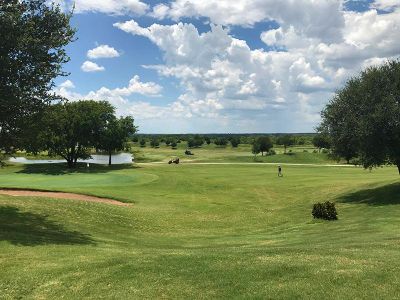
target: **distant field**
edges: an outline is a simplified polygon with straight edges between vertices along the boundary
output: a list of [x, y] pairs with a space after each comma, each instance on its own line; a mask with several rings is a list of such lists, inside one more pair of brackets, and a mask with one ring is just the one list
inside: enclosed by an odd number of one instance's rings
[[140, 162], [144, 162], [167, 161], [173, 157], [178, 157], [184, 161], [207, 162], [255, 162], [288, 163], [305, 163], [330, 164], [336, 162], [329, 158], [326, 153], [313, 153], [316, 149], [312, 146], [299, 146], [287, 148], [287, 151], [292, 153], [284, 154], [284, 147], [275, 146], [276, 155], [266, 156], [259, 155], [255, 156], [251, 153], [251, 145], [245, 144], [241, 144], [238, 148], [234, 148], [229, 145], [225, 147], [217, 146], [213, 144], [207, 145], [198, 148], [188, 149], [195, 155], [185, 155], [184, 153], [187, 148], [186, 142], [182, 142], [175, 150], [163, 144], [158, 148], [153, 148], [148, 145], [145, 147], [140, 147], [137, 143], [133, 144], [132, 149], [135, 157], [135, 161]]
[[[83, 167], [72, 172], [67, 171], [60, 165], [42, 165], [10, 166], [0, 170], [0, 186], [69, 191], [108, 197], [134, 203], [131, 207], [120, 207], [102, 204], [43, 198], [18, 198], [0, 195], [0, 298], [10, 299], [21, 298], [112, 298], [117, 299], [140, 298], [227, 298], [322, 299], [395, 299], [400, 295], [400, 222], [400, 185], [396, 169], [388, 167], [369, 171], [354, 167], [284, 166], [284, 178], [277, 178], [275, 165], [143, 165], [136, 167], [122, 166], [116, 167], [94, 166], [88, 170]], [[311, 218], [311, 207], [314, 202], [327, 200], [336, 201], [340, 219], [334, 222], [316, 221]]]

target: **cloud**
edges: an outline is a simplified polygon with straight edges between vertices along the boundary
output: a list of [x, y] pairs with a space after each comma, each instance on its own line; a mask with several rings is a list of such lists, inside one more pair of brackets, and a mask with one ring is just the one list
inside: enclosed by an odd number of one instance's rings
[[145, 28], [139, 26], [134, 20], [126, 22], [113, 24], [118, 28], [135, 35], [145, 36], [157, 45], [164, 53], [165, 65], [144, 66], [157, 70], [161, 76], [178, 78], [185, 92], [173, 103], [185, 111], [185, 115], [205, 117], [220, 117], [233, 111], [264, 111], [268, 109], [291, 105], [296, 106], [297, 91], [307, 93], [318, 90], [324, 89], [330, 84], [321, 70], [314, 70], [310, 62], [300, 53], [274, 52], [268, 52], [261, 50], [251, 50], [245, 41], [234, 38], [222, 26], [212, 25], [210, 31], [200, 34], [194, 25], [181, 23], [170, 25], [164, 25], [154, 24]]
[[173, 20], [177, 21], [183, 18], [198, 17], [207, 17], [213, 24], [229, 25], [252, 26], [260, 22], [274, 20], [286, 26], [293, 26], [302, 30], [307, 36], [323, 38], [333, 40], [340, 38], [340, 30], [344, 25], [344, 20], [341, 12], [342, 8], [342, 1], [334, 0], [323, 0], [319, 1], [311, 0], [283, 0], [279, 1], [273, 0], [210, 0], [206, 1], [190, 0], [175, 0], [168, 4], [161, 4], [154, 6], [150, 15], [156, 18], [161, 19], [169, 18]]
[[371, 5], [372, 8], [374, 8], [385, 11], [392, 11], [400, 7], [400, 2], [397, 0], [375, 0]]
[[71, 89], [75, 88], [75, 87], [74, 83], [71, 80], [67, 80], [65, 81], [58, 86], [61, 88]]
[[[154, 70], [162, 77], [171, 78], [178, 82], [182, 93], [170, 103], [157, 104], [130, 98], [138, 95], [159, 96], [162, 88], [154, 83], [142, 83], [139, 77], [134, 77], [126, 87], [114, 89], [103, 87], [84, 96], [108, 100], [118, 107], [120, 113], [131, 113], [149, 127], [159, 126], [159, 131], [172, 127], [184, 126], [187, 130], [198, 128], [202, 131], [268, 131], [311, 131], [319, 120], [319, 112], [345, 80], [367, 66], [400, 56], [400, 40], [397, 35], [400, 30], [400, 2], [390, 0], [377, 0], [364, 12], [349, 11], [344, 9], [342, 0], [284, 0], [280, 1], [270, 0], [173, 0], [165, 4], [159, 4], [143, 10], [155, 18], [175, 20], [177, 24], [165, 25], [155, 23], [149, 26], [141, 26], [135, 19], [115, 23], [114, 27], [134, 36], [141, 36], [150, 40], [163, 53], [163, 62], [157, 65], [147, 65], [142, 67]], [[274, 21], [276, 27], [272, 29], [265, 28], [259, 39], [265, 43], [264, 49], [252, 49], [245, 40], [233, 36], [230, 30], [232, 26], [253, 27], [262, 28], [264, 21]], [[210, 22], [210, 29], [200, 33], [194, 24], [180, 22], [189, 18], [207, 18]], [[58, 89], [72, 93], [72, 86], [67, 85]]]
[[[263, 32], [260, 37], [273, 50], [251, 49], [246, 41], [235, 38], [230, 34], [229, 29], [219, 25], [210, 25], [210, 30], [200, 34], [193, 24], [178, 23], [171, 25], [153, 24], [147, 27], [142, 27], [134, 20], [113, 24], [118, 28], [133, 35], [146, 37], [156, 45], [164, 54], [164, 64], [143, 66], [155, 70], [162, 76], [177, 78], [183, 90], [182, 95], [172, 103], [183, 115], [191, 117], [223, 118], [233, 123], [250, 117], [255, 119], [276, 118], [278, 110], [285, 114], [285, 119], [290, 119], [292, 123], [302, 121], [302, 128], [313, 128], [319, 119], [319, 112], [332, 95], [336, 88], [342, 85], [345, 80], [357, 72], [364, 66], [400, 54], [400, 41], [397, 37], [399, 31], [400, 11], [396, 10], [391, 13], [380, 14], [374, 9], [362, 13], [358, 12], [343, 11], [337, 1], [319, 1], [323, 7], [336, 8], [330, 14], [337, 15], [329, 26], [338, 21], [339, 26], [334, 33], [329, 30], [320, 31], [313, 22], [322, 22], [325, 17], [330, 22], [327, 11], [322, 11], [322, 17], [314, 11], [320, 7], [317, 3], [313, 9], [314, 15], [302, 11], [309, 6], [297, 7], [299, 15], [308, 15], [311, 24], [307, 24], [290, 19], [288, 10], [280, 18], [280, 28]], [[160, 6], [156, 9], [161, 13], [174, 8], [176, 1], [169, 6]], [[228, 6], [237, 4], [220, 1]], [[250, 4], [245, 0], [234, 3]], [[277, 7], [271, 7], [271, 11], [275, 11]], [[192, 3], [194, 7], [201, 2]]]
[[74, 6], [74, 12], [79, 14], [80, 13], [84, 13], [95, 12], [108, 14], [113, 15], [144, 15], [149, 9], [149, 5], [139, 0], [100, 0], [102, 1], [94, 0], [57, 0], [56, 2], [65, 10], [71, 10]]
[[129, 83], [126, 87], [111, 89], [104, 87], [102, 87], [96, 91], [92, 91], [85, 95], [82, 95], [73, 91], [75, 87], [74, 83], [70, 80], [67, 80], [60, 84], [54, 91], [56, 93], [66, 98], [73, 100], [85, 99], [104, 100], [110, 100], [110, 102], [114, 104], [123, 103], [128, 103], [129, 101], [127, 97], [136, 94], [142, 95], [150, 97], [159, 97], [163, 87], [153, 82], [141, 82], [139, 76], [135, 75], [129, 82]]
[[102, 66], [99, 66], [99, 65], [93, 62], [89, 61], [86, 61], [82, 64], [81, 69], [84, 72], [98, 72], [103, 71], [106, 69]]
[[136, 75], [129, 81], [129, 85], [127, 87], [112, 89], [114, 90], [109, 90], [105, 88], [101, 88], [106, 90], [115, 95], [123, 97], [129, 96], [133, 94], [139, 94], [149, 96], [160, 96], [160, 92], [162, 91], [162, 87], [159, 85], [153, 82], [141, 82], [139, 77], [140, 76]]
[[110, 58], [119, 57], [120, 55], [120, 53], [115, 49], [114, 48], [107, 45], [101, 45], [97, 47], [88, 51], [87, 54], [88, 58], [92, 59], [105, 58]]

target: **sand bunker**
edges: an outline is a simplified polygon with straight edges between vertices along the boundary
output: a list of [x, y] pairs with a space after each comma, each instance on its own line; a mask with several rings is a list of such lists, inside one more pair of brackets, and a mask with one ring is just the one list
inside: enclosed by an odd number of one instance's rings
[[72, 193], [60, 192], [56, 192], [36, 191], [30, 190], [8, 189], [0, 189], [0, 194], [4, 195], [15, 196], [44, 197], [62, 199], [66, 199], [82, 201], [90, 202], [103, 203], [120, 206], [129, 206], [130, 204], [111, 199], [85, 195]]

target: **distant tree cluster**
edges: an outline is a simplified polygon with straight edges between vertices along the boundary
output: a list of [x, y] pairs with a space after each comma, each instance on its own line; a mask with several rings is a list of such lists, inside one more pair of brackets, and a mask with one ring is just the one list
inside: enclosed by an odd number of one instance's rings
[[320, 152], [321, 150], [322, 149], [330, 149], [331, 145], [331, 143], [330, 136], [326, 134], [320, 133], [319, 133], [315, 135], [313, 139], [313, 144]]
[[286, 135], [279, 136], [276, 140], [276, 144], [278, 145], [282, 145], [284, 148], [284, 152], [286, 155], [287, 148], [295, 144], [295, 140], [293, 136], [294, 135], [290, 135], [286, 134]]
[[150, 146], [154, 148], [159, 147], [160, 143], [158, 139], [156, 138], [152, 138], [150, 142]]
[[200, 147], [204, 144], [204, 139], [200, 135], [196, 135], [191, 138], [188, 139], [187, 143], [189, 148]]
[[232, 146], [233, 147], [235, 148], [238, 147], [241, 142], [240, 139], [240, 137], [235, 136], [233, 137], [232, 137], [229, 139]]
[[219, 137], [221, 138], [217, 138], [214, 140], [214, 144], [218, 146], [226, 146], [228, 143], [229, 142], [227, 138], [223, 137]]

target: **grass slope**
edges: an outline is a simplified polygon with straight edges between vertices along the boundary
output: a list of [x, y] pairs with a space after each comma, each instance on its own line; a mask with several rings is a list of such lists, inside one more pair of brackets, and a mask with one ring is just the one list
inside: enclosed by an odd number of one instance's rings
[[[120, 199], [135, 204], [130, 208], [57, 199], [0, 197], [0, 288], [2, 298], [119, 298], [259, 298], [290, 299], [397, 298], [400, 292], [400, 245], [399, 241], [400, 187], [395, 168], [384, 168], [368, 172], [358, 168], [339, 168], [293, 166], [284, 168], [285, 178], [278, 178], [274, 166], [218, 165], [166, 165], [152, 166], [79, 169], [73, 172], [66, 172], [59, 166], [31, 166], [8, 167], [0, 170], [0, 186], [20, 187], [81, 192]], [[338, 202], [339, 220], [335, 222], [314, 221], [311, 217], [312, 202], [330, 200]]]

